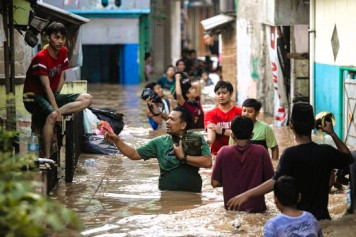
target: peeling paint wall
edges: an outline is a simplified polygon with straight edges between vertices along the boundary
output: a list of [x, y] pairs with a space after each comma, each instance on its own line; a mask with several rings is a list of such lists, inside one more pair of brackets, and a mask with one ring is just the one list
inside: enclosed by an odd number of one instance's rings
[[[355, 38], [356, 34], [355, 29], [356, 18], [355, 20], [356, 1], [352, 0], [336, 0], [320, 1], [316, 0], [316, 5], [316, 59], [315, 57], [316, 62], [324, 64], [350, 66], [348, 65], [356, 66], [356, 56]], [[337, 32], [336, 36], [339, 46], [336, 59], [334, 58], [332, 44], [332, 38], [335, 27], [336, 27]]]
[[[274, 92], [272, 74], [268, 54], [266, 42], [265, 29], [264, 25], [260, 23], [260, 17], [259, 13], [260, 5], [260, 0], [239, 0], [238, 19], [238, 30], [237, 34], [238, 48], [238, 86], [239, 90], [238, 95], [238, 104], [242, 104], [244, 99], [251, 97], [255, 98], [261, 101], [263, 111], [268, 114], [273, 114], [273, 102]], [[249, 46], [249, 49], [244, 48]]]
[[82, 25], [82, 45], [93, 44], [128, 44], [139, 43], [139, 19], [135, 18], [120, 18], [119, 20], [116, 18], [91, 18], [89, 23]]
[[[21, 84], [15, 84], [15, 94], [16, 114], [17, 120], [30, 122], [31, 120], [31, 114], [25, 109], [22, 96], [23, 96], [23, 83], [19, 83]], [[68, 82], [65, 82], [62, 89], [61, 93], [86, 93], [87, 91], [87, 82], [85, 81], [72, 81]], [[6, 90], [5, 85], [0, 84], [0, 117], [5, 117], [6, 113]]]
[[[26, 44], [24, 40], [24, 35], [20, 35], [18, 31], [14, 30], [14, 36], [15, 54], [15, 77], [23, 75], [22, 76], [26, 74], [27, 68], [30, 63], [31, 59], [33, 55], [32, 50], [32, 48], [27, 45]], [[4, 67], [5, 69], [4, 62], [4, 48], [2, 44], [1, 43], [0, 52], [0, 78], [4, 78], [5, 76]], [[3, 15], [0, 15], [1, 19]]]
[[315, 69], [315, 86], [314, 90], [315, 96], [315, 114], [325, 110], [334, 113], [336, 120], [335, 132], [343, 139], [342, 135], [345, 131], [346, 122], [343, 120], [349, 116], [343, 106], [346, 100], [344, 97], [344, 81], [340, 74], [340, 66], [356, 68], [356, 55], [355, 36], [356, 34], [354, 30], [356, 21], [355, 22], [356, 1], [352, 0], [328, 0], [326, 1], [316, 0], [316, 5], [315, 28], [316, 32], [315, 45], [315, 61], [314, 65]]
[[260, 0], [260, 18], [262, 23], [275, 26], [282, 25], [286, 26], [288, 25], [305, 24], [309, 24], [309, 4], [304, 2], [303, 0]]

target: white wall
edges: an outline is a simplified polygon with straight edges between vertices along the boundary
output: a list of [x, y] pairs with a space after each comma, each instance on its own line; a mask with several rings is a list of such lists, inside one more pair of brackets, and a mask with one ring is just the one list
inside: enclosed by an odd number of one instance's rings
[[309, 45], [308, 44], [308, 25], [295, 25], [294, 28], [294, 32], [295, 48], [295, 52], [298, 53], [308, 53], [308, 49]]
[[82, 25], [82, 44], [135, 44], [139, 43], [139, 19], [135, 18], [91, 18], [89, 23]]
[[[356, 19], [355, 15], [356, 9], [356, 0], [316, 0], [316, 56], [315, 61], [319, 63], [335, 65], [356, 65]], [[335, 62], [334, 59], [331, 42], [331, 39], [335, 25], [336, 23], [340, 48]]]
[[[75, 1], [51, 0], [41, 0], [44, 2], [57, 7], [68, 10], [73, 9], [117, 9], [118, 7], [114, 4], [114, 0], [109, 0], [109, 4], [107, 7], [103, 7], [101, 3], [101, 0], [80, 0]], [[146, 9], [150, 8], [150, 0], [122, 0], [119, 9]]]
[[259, 0], [260, 14], [261, 22], [266, 24], [275, 26], [282, 25], [308, 24], [309, 18], [309, 5], [300, 0], [299, 1], [295, 0]]
[[181, 57], [181, 17], [180, 2], [178, 1], [173, 1], [169, 4], [171, 4], [171, 33], [171, 43], [170, 41], [171, 47], [171, 64], [175, 66], [175, 62]]
[[237, 22], [237, 36], [238, 52], [237, 50], [238, 55], [237, 59], [238, 69], [237, 83], [238, 93], [238, 97], [237, 101], [240, 106], [247, 98], [257, 98], [256, 92], [256, 85], [251, 77], [251, 35], [248, 33], [249, 23], [246, 19], [239, 19]]

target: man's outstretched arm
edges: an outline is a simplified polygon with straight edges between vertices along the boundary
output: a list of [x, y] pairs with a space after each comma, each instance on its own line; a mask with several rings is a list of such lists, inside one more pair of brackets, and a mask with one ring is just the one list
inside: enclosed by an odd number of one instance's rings
[[104, 128], [107, 132], [105, 135], [105, 140], [112, 142], [115, 144], [122, 154], [126, 156], [132, 160], [140, 160], [141, 158], [141, 157], [137, 151], [133, 148], [128, 145], [118, 137], [115, 133], [108, 130], [104, 127]]
[[272, 154], [272, 160], [278, 160], [279, 158], [279, 148], [277, 144], [275, 147], [271, 148]]
[[270, 179], [258, 186], [245, 192], [230, 199], [227, 203], [228, 210], [238, 210], [238, 208], [250, 198], [255, 197], [261, 196], [273, 190], [273, 186], [275, 182], [275, 180], [274, 179]]

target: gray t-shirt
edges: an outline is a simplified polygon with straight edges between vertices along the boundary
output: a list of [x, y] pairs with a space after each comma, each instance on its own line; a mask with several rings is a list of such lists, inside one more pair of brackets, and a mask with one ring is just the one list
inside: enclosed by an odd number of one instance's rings
[[323, 236], [318, 222], [312, 214], [308, 212], [304, 211], [303, 214], [297, 217], [292, 217], [282, 214], [280, 214], [268, 220], [264, 227], [264, 237], [277, 237], [275, 236], [282, 237], [298, 236], [311, 237], [319, 237]]

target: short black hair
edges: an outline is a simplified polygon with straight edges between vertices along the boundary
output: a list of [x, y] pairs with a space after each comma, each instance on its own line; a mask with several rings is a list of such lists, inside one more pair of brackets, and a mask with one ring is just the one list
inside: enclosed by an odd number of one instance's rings
[[57, 22], [53, 22], [51, 23], [47, 26], [47, 27], [45, 31], [46, 35], [51, 36], [53, 34], [61, 33], [63, 36], [67, 36], [67, 30], [63, 23]]
[[180, 62], [183, 62], [185, 66], [185, 63], [183, 59], [180, 59], [176, 61], [176, 68]]
[[247, 99], [243, 102], [242, 106], [245, 107], [253, 107], [257, 113], [261, 108], [261, 102], [257, 101], [256, 99], [250, 98], [248, 99]]
[[145, 52], [144, 59], [145, 60], [147, 60], [150, 56], [151, 58], [151, 53], [149, 52]]
[[315, 121], [311, 121], [307, 122], [303, 121], [296, 121], [292, 119], [291, 118], [291, 123], [293, 126], [293, 130], [294, 130], [296, 134], [303, 136], [307, 136], [311, 135], [312, 128], [313, 130], [315, 126]]
[[176, 111], [181, 112], [180, 119], [182, 122], [186, 122], [187, 126], [186, 125], [186, 130], [187, 130], [191, 127], [192, 121], [192, 116], [189, 110], [182, 106], [175, 106], [172, 110], [172, 111]]
[[299, 198], [299, 190], [296, 182], [294, 178], [290, 176], [280, 176], [276, 181], [273, 188], [274, 190], [274, 195], [283, 206], [292, 207], [296, 206], [297, 203]]
[[253, 131], [254, 124], [251, 118], [244, 116], [238, 116], [234, 117], [231, 123], [231, 129], [236, 139], [241, 140], [250, 139], [251, 135]]
[[233, 87], [232, 84], [228, 81], [218, 81], [218, 82], [215, 87], [214, 90], [215, 94], [220, 88], [226, 88], [230, 93], [230, 95], [233, 91]]
[[312, 129], [314, 129], [315, 125], [315, 119], [314, 115], [313, 108], [310, 104], [301, 102], [299, 102], [293, 105], [291, 118], [290, 120], [293, 126], [293, 131], [294, 129], [295, 133], [299, 135], [310, 136], [311, 134]]
[[189, 91], [189, 90], [192, 86], [192, 85], [190, 81], [186, 79], [185, 81], [181, 82], [181, 86], [182, 94], [183, 98], [187, 101], [188, 99], [187, 94]]
[[[183, 80], [184, 76], [181, 72], [177, 72], [173, 75], [179, 74], [181, 75], [181, 79], [180, 83], [181, 87], [182, 95], [185, 101], [186, 100], [187, 102], [188, 98], [186, 94], [190, 91], [189, 90], [192, 86], [192, 85], [189, 79], [186, 78], [184, 79]], [[177, 99], [176, 94], [176, 92], [174, 92], [174, 99]], [[175, 76], [174, 77], [175, 79]]]
[[175, 67], [171, 64], [167, 66], [165, 70], [165, 74], [169, 68], [173, 68], [175, 71]]
[[151, 82], [147, 84], [146, 83], [145, 88], [151, 88], [149, 89], [154, 90], [154, 87], [159, 84], [156, 82]]

